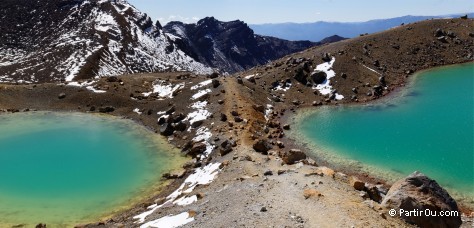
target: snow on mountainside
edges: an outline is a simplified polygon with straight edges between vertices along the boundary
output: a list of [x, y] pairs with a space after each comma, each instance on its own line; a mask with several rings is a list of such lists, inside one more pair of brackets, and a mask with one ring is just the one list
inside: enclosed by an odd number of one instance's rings
[[129, 73], [167, 71], [190, 71], [198, 73], [210, 73], [212, 69], [196, 61], [178, 48], [171, 37], [162, 32], [162, 28], [158, 21], [155, 25], [146, 14], [140, 12], [124, 0], [50, 0], [46, 1], [36, 0], [4, 0], [0, 9], [0, 29], [2, 33], [0, 37], [0, 82], [17, 81], [32, 82], [87, 79], [99, 76], [105, 76]]
[[257, 65], [262, 65], [289, 54], [304, 50], [310, 47], [320, 44], [308, 41], [289, 41], [276, 38], [257, 35], [249, 28], [247, 24], [239, 20], [227, 22], [219, 21], [212, 17], [207, 17], [194, 24], [185, 24], [181, 22], [170, 22], [164, 26], [164, 30], [177, 44], [184, 52], [198, 61], [226, 72], [232, 73], [248, 69]]

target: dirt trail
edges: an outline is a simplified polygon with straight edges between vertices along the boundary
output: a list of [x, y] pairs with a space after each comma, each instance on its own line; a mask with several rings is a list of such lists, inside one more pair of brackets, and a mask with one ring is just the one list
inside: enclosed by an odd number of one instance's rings
[[[238, 145], [230, 154], [214, 159], [220, 162], [229, 163], [222, 170], [215, 181], [207, 186], [199, 186], [195, 192], [201, 192], [204, 197], [196, 203], [181, 209], [196, 211], [195, 221], [188, 224], [184, 227], [334, 227], [409, 227], [404, 222], [381, 214], [376, 203], [366, 201], [346, 183], [348, 177], [339, 173], [332, 175], [315, 175], [318, 171], [318, 167], [300, 164], [290, 165], [282, 165], [280, 158], [273, 153], [266, 155], [255, 152], [252, 148], [253, 141], [251, 137], [255, 129], [260, 126], [260, 122], [265, 121], [263, 114], [254, 110], [252, 100], [243, 98], [247, 90], [238, 88], [244, 86], [237, 83], [235, 78], [229, 78], [222, 80], [225, 91], [225, 103], [222, 107], [222, 112], [228, 116], [230, 121], [232, 110], [237, 110], [242, 118], [247, 119], [249, 123], [234, 123], [234, 127], [229, 127], [226, 122], [221, 128], [227, 128], [230, 136], [239, 141]], [[306, 189], [314, 192], [307, 198], [303, 195]]]

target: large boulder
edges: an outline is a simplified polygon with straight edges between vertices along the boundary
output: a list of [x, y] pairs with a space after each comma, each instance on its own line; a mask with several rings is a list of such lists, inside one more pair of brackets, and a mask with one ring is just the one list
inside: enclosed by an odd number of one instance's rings
[[292, 149], [288, 151], [281, 151], [280, 150], [279, 155], [284, 163], [287, 164], [293, 164], [297, 162], [298, 161], [306, 159], [306, 154], [301, 151], [302, 150], [296, 149]]
[[[459, 227], [462, 223], [460, 213], [456, 216], [439, 216], [440, 212], [453, 211], [459, 211], [457, 204], [454, 199], [450, 196], [446, 190], [439, 186], [436, 181], [419, 172], [414, 172], [406, 178], [398, 181], [391, 187], [381, 205], [386, 208], [396, 210], [398, 216], [399, 216], [408, 223], [415, 224], [420, 227]], [[427, 211], [432, 215], [436, 213], [438, 216], [424, 216]]]
[[267, 141], [269, 140], [264, 139], [260, 139], [254, 143], [253, 148], [256, 152], [259, 152], [263, 154], [267, 154], [269, 150], [270, 150], [274, 147]]
[[170, 123], [166, 123], [162, 126], [161, 126], [160, 130], [160, 134], [164, 136], [169, 136], [173, 135], [175, 129], [174, 128], [172, 124]]
[[327, 74], [323, 71], [316, 70], [316, 71], [311, 74], [311, 79], [313, 82], [313, 83], [317, 84], [321, 84], [325, 82], [327, 78]]

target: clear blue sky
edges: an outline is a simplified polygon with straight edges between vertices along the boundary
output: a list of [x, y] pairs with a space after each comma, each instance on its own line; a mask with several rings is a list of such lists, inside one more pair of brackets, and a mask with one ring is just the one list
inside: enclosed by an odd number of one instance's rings
[[330, 21], [347, 22], [365, 21], [373, 19], [379, 19], [410, 15], [425, 15], [429, 16], [450, 14], [457, 13], [466, 13], [474, 11], [474, 0], [292, 0], [172, 0], [127, 0], [135, 7], [151, 16], [153, 20], [159, 20], [164, 24], [172, 20], [187, 22], [194, 22], [206, 16], [213, 16], [217, 19], [223, 21], [227, 21], [239, 19], [251, 24], [269, 23]]

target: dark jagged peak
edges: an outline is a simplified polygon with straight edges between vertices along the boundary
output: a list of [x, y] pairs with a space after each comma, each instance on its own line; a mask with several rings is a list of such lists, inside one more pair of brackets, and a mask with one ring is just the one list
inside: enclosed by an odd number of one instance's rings
[[124, 0], [54, 0], [42, 1], [20, 0], [4, 0], [0, 9], [0, 18], [10, 23], [0, 23], [0, 30], [2, 34], [0, 38], [0, 82], [10, 82], [22, 80], [28, 82], [88, 79], [94, 77], [143, 72], [174, 71], [186, 70], [201, 73], [209, 73], [211, 69], [197, 62], [179, 50], [169, 37], [163, 34], [160, 23], [155, 24], [146, 14], [141, 12]]
[[337, 35], [332, 35], [334, 36], [330, 36], [325, 38], [318, 42], [322, 44], [328, 43], [331, 43], [336, 42], [347, 39], [347, 38], [342, 37]]
[[253, 30], [243, 21], [237, 20], [226, 22], [219, 21], [213, 17], [207, 17], [200, 20], [195, 24], [186, 24], [179, 22], [171, 22], [164, 26], [164, 31], [174, 37], [175, 41], [182, 50], [197, 61], [229, 73], [232, 73], [248, 69], [257, 65], [261, 65], [285, 55], [303, 50], [315, 45], [316, 43], [309, 42], [289, 41], [271, 37], [265, 37], [254, 34]]

